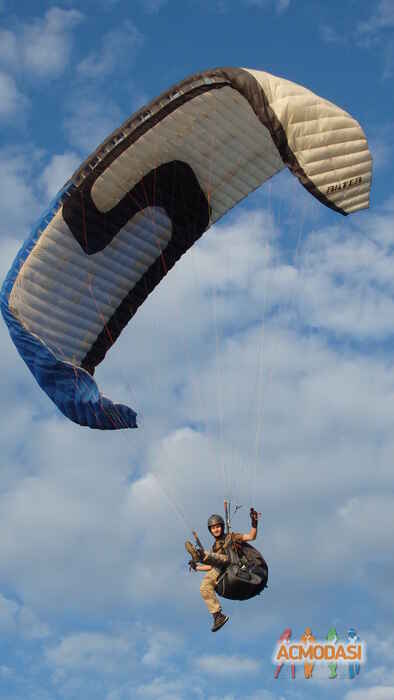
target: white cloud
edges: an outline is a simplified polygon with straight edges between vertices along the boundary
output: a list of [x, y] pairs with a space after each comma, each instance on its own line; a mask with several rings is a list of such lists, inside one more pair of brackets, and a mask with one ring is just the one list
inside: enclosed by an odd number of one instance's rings
[[[195, 689], [189, 687], [186, 681], [182, 679], [169, 679], [165, 677], [158, 677], [145, 684], [138, 686], [135, 691], [137, 697], [164, 700], [182, 700], [187, 697], [192, 693], [191, 697], [195, 696]], [[199, 693], [197, 697], [201, 697]]]
[[26, 97], [19, 91], [15, 81], [12, 77], [3, 72], [0, 71], [0, 120], [4, 121], [13, 118], [13, 122], [24, 120], [24, 114], [29, 107], [29, 103]]
[[48, 164], [44, 169], [41, 176], [41, 182], [45, 189], [46, 197], [50, 200], [73, 174], [81, 162], [81, 157], [73, 152], [69, 152], [59, 155], [53, 156]]
[[394, 661], [394, 633], [390, 630], [382, 633], [377, 631], [369, 632], [366, 636], [366, 640], [369, 648], [374, 656], [378, 658], [380, 662], [385, 663], [390, 667], [392, 673], [394, 673], [393, 667]]
[[51, 7], [45, 14], [43, 18], [38, 18], [29, 23], [22, 24], [13, 32], [9, 30], [2, 30], [0, 34], [0, 61], [6, 64], [11, 69], [28, 73], [42, 79], [57, 77], [63, 73], [69, 61], [72, 47], [72, 30], [82, 21], [83, 15], [76, 9], [64, 10], [57, 7]]
[[40, 154], [28, 148], [25, 149], [10, 149], [0, 150], [0, 170], [2, 185], [0, 192], [0, 207], [2, 214], [0, 226], [2, 244], [7, 245], [7, 239], [20, 239], [24, 240], [27, 236], [29, 228], [40, 212], [40, 204], [34, 192], [34, 169], [39, 164]]
[[359, 44], [366, 48], [374, 47], [382, 51], [383, 71], [382, 76], [383, 80], [390, 79], [394, 73], [394, 42], [391, 35], [388, 33], [394, 26], [394, 8], [392, 0], [380, 0], [377, 6], [368, 19], [358, 23], [356, 31], [356, 37]]
[[138, 30], [130, 21], [126, 21], [121, 29], [114, 30], [108, 33], [103, 37], [100, 51], [92, 53], [80, 62], [77, 69], [80, 76], [89, 80], [93, 80], [107, 77], [116, 70], [118, 72], [122, 72], [125, 64], [129, 70], [136, 54], [143, 44], [143, 36]]
[[349, 691], [345, 693], [344, 700], [393, 700], [394, 696], [394, 686], [389, 686], [385, 687], [379, 686], [367, 688], [361, 688], [354, 690]]
[[18, 55], [19, 51], [18, 43], [16, 34], [9, 30], [2, 29], [0, 32], [0, 62], [11, 66], [16, 65], [19, 59]]
[[[127, 613], [126, 618], [116, 622], [117, 631], [83, 631], [73, 634], [64, 635], [57, 643], [47, 643], [44, 649], [44, 663], [51, 671], [52, 681], [56, 686], [57, 691], [64, 696], [73, 689], [78, 692], [78, 696], [84, 693], [93, 681], [100, 690], [101, 696], [109, 700], [131, 700], [135, 697], [162, 697], [161, 693], [179, 692], [182, 700], [187, 697], [187, 685], [189, 680], [180, 673], [176, 663], [177, 652], [182, 651], [182, 662], [184, 666], [187, 656], [179, 635], [168, 631], [165, 627], [152, 626], [137, 622]], [[161, 639], [164, 645], [167, 638], [168, 647], [154, 650], [156, 639]], [[105, 627], [112, 627], [114, 620], [112, 614], [109, 626], [107, 613], [103, 618]], [[154, 655], [145, 663], [145, 652], [149, 655], [152, 650]], [[162, 674], [155, 677], [154, 671], [159, 666]]]
[[[36, 474], [18, 480], [3, 497], [3, 516], [8, 522], [7, 531], [3, 533], [3, 552], [0, 565], [6, 577], [14, 579], [14, 585], [23, 599], [34, 600], [35, 606], [56, 607], [60, 597], [66, 596], [69, 585], [79, 592], [73, 604], [84, 599], [86, 605], [96, 605], [98, 595], [103, 602], [109, 593], [111, 598], [114, 591], [110, 583], [115, 576], [119, 581], [118, 597], [124, 600], [129, 562], [127, 554], [129, 543], [127, 514], [117, 508], [124, 498], [123, 477], [113, 469], [107, 470], [114, 457], [113, 449], [119, 450], [110, 438], [99, 447], [85, 430], [71, 438], [72, 449], [70, 449], [70, 436], [64, 422], [56, 421], [47, 425], [46, 437], [43, 437], [42, 426], [33, 438], [25, 443], [29, 468]], [[96, 487], [92, 490], [90, 467], [86, 472], [80, 463], [84, 452], [89, 465], [94, 453]], [[82, 530], [91, 556], [78, 544]], [[115, 525], [113, 521], [114, 509], [118, 510], [120, 521]], [[96, 545], [108, 551], [104, 558], [96, 549]], [[109, 545], [118, 529], [117, 546]], [[33, 453], [38, 456], [37, 470], [33, 466]], [[127, 460], [122, 459], [123, 469], [128, 470]], [[42, 565], [47, 569], [46, 577], [42, 577]], [[97, 536], [100, 531], [102, 544], [98, 543]], [[123, 573], [119, 579], [119, 566]]]
[[[390, 247], [382, 247], [381, 228], [376, 231], [371, 230], [369, 239], [364, 239], [361, 231], [356, 231], [343, 240], [343, 227], [332, 227], [327, 230], [311, 236], [304, 246], [299, 259], [299, 272], [294, 281], [293, 290], [299, 314], [312, 326], [324, 328], [337, 334], [357, 338], [380, 338], [391, 333], [390, 317], [394, 309], [394, 289], [391, 279], [392, 260]], [[286, 295], [288, 285], [283, 290]], [[279, 286], [275, 292], [280, 293]]]
[[115, 129], [121, 124], [124, 118], [118, 107], [109, 100], [104, 98], [88, 97], [78, 94], [73, 101], [68, 104], [68, 115], [64, 121], [64, 127], [71, 145], [73, 149], [80, 149], [84, 155], [88, 155], [92, 151]]
[[7, 29], [0, 29], [0, 65], [4, 68], [0, 70], [0, 120], [13, 118], [13, 123], [17, 124], [24, 121], [26, 112], [30, 106], [30, 102], [26, 95], [22, 93], [18, 85], [18, 81], [30, 76], [46, 79], [56, 78], [63, 73], [70, 59], [72, 47], [72, 29], [82, 20], [83, 16], [78, 10], [64, 10], [60, 8], [54, 7], [47, 11], [44, 17], [35, 19], [31, 23], [20, 24], [15, 31]]
[[204, 655], [196, 660], [196, 666], [202, 671], [211, 675], [224, 676], [244, 674], [253, 674], [258, 672], [262, 666], [257, 660], [246, 657], [218, 654], [213, 654], [211, 655]]
[[339, 44], [349, 43], [349, 41], [353, 41], [359, 46], [368, 49], [376, 49], [380, 51], [382, 57], [383, 69], [382, 77], [384, 80], [391, 78], [394, 72], [394, 42], [388, 32], [394, 27], [394, 9], [392, 0], [381, 0], [375, 5], [371, 5], [374, 9], [367, 19], [358, 22], [355, 27], [349, 28], [349, 32], [344, 32], [342, 26], [337, 28], [330, 25], [322, 25], [319, 29], [321, 37], [326, 43]]
[[319, 29], [322, 39], [327, 43], [334, 43], [332, 44], [344, 43], [346, 42], [346, 38], [343, 32], [338, 31], [330, 25], [322, 25]]
[[[28, 148], [24, 150], [8, 148], [0, 151], [0, 172], [2, 183], [0, 194], [0, 208], [2, 213], [0, 225], [0, 279], [2, 284], [20, 247], [21, 243], [27, 236], [42, 207], [36, 193], [34, 172], [40, 165], [41, 154]], [[1, 318], [0, 331], [0, 341], [2, 361], [7, 370], [0, 373], [0, 392], [3, 397], [7, 396], [7, 411], [8, 421], [7, 430], [1, 431], [1, 466], [4, 489], [18, 480], [24, 468], [20, 463], [20, 458], [15, 464], [15, 455], [20, 452], [20, 434], [26, 430], [37, 408], [34, 397], [37, 393], [29, 371], [20, 358]], [[18, 394], [19, 390], [23, 392], [24, 399], [21, 403]], [[11, 384], [14, 388], [13, 393], [6, 390]]]
[[48, 625], [40, 621], [33, 610], [0, 594], [0, 628], [2, 631], [2, 635], [18, 635], [26, 639], [41, 639], [49, 636], [49, 629]]
[[243, 0], [248, 5], [253, 6], [261, 8], [265, 8], [265, 7], [269, 8], [273, 7], [278, 14], [281, 14], [285, 12], [289, 9], [291, 0]]
[[1, 664], [0, 669], [0, 675], [2, 679], [9, 680], [14, 675], [14, 671], [11, 668]]
[[380, 665], [371, 668], [367, 667], [365, 671], [365, 680], [368, 686], [377, 686], [381, 687], [388, 686], [394, 686], [394, 671], [391, 665], [384, 666]]
[[[376, 564], [376, 580], [381, 596], [384, 592], [384, 581], [379, 580], [379, 561], [387, 550], [388, 544], [388, 532], [392, 528], [393, 516], [394, 498], [382, 494], [378, 496], [364, 494], [362, 498], [349, 497], [343, 504], [338, 507], [329, 525], [330, 536], [329, 541], [324, 532], [327, 528], [327, 520], [322, 528], [316, 526], [313, 537], [317, 543], [320, 538], [324, 545], [324, 554], [330, 561], [335, 555], [337, 562], [346, 560], [346, 552], [352, 549], [356, 559], [361, 563], [366, 548], [373, 550]], [[368, 578], [367, 568], [361, 564], [357, 567], [359, 572], [365, 571], [365, 577]], [[379, 474], [380, 465], [373, 465]], [[376, 647], [374, 643], [373, 648], [375, 653]], [[388, 571], [386, 561], [386, 571]]]
[[162, 7], [167, 4], [169, 0], [140, 0], [140, 1], [144, 8], [148, 13], [153, 13], [158, 12], [161, 8]]
[[285, 12], [290, 6], [290, 0], [277, 0], [276, 5], [277, 12], [280, 13]]
[[379, 130], [379, 133], [372, 135], [369, 139], [369, 146], [373, 159], [374, 172], [376, 172], [391, 165], [393, 149], [390, 136], [392, 129], [392, 125], [387, 125]]
[[41, 78], [49, 78], [56, 77], [63, 72], [70, 58], [72, 44], [70, 31], [82, 20], [82, 14], [76, 10], [64, 10], [55, 7], [48, 10], [42, 20], [36, 20], [31, 25], [26, 24], [23, 28], [20, 47], [23, 52], [25, 68]]
[[3, 634], [10, 631], [11, 629], [13, 632], [16, 625], [15, 620], [16, 615], [19, 608], [18, 604], [6, 598], [0, 594], [0, 626], [2, 630]]
[[[245, 697], [245, 700], [288, 700], [282, 695], [277, 695], [266, 690], [258, 690]], [[297, 695], [293, 696], [297, 698]]]
[[133, 663], [134, 659], [134, 649], [129, 640], [123, 637], [118, 637], [96, 633], [81, 633], [66, 637], [58, 644], [48, 649], [46, 653], [47, 661], [55, 667], [60, 677], [64, 673], [77, 670], [85, 671], [90, 670], [102, 673], [115, 673], [121, 665]]
[[141, 658], [141, 663], [151, 668], [163, 665], [169, 658], [182, 649], [183, 645], [183, 640], [170, 631], [151, 628], [153, 629], [146, 629], [145, 634], [148, 648]]
[[50, 629], [48, 625], [40, 620], [34, 611], [30, 608], [25, 606], [21, 606], [18, 617], [18, 621], [22, 635], [27, 639], [43, 639], [50, 636]]
[[374, 34], [382, 30], [394, 27], [394, 8], [392, 0], [380, 0], [377, 5], [377, 7], [367, 20], [363, 21], [358, 24], [358, 30], [361, 35], [366, 34]]

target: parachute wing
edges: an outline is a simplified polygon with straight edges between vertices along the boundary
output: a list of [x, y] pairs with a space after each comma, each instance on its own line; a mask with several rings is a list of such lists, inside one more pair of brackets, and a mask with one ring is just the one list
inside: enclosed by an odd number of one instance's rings
[[1, 298], [2, 312], [16, 347], [44, 391], [67, 417], [82, 425], [105, 429], [136, 427], [136, 412], [102, 396], [93, 378], [95, 369], [143, 301], [182, 255], [216, 221], [252, 191], [287, 166], [309, 192], [334, 211], [346, 214], [368, 207], [371, 178], [371, 158], [364, 133], [355, 119], [338, 107], [290, 81], [259, 71], [230, 68], [206, 71], [186, 79], [136, 113], [102, 143], [65, 185], [19, 252], [4, 283]]

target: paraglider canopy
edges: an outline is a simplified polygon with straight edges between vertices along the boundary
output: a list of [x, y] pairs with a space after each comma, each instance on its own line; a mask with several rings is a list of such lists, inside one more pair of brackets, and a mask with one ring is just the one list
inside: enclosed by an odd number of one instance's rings
[[60, 191], [17, 255], [1, 291], [1, 309], [15, 345], [41, 387], [69, 419], [92, 428], [109, 429], [129, 428], [137, 426], [135, 410], [102, 396], [93, 378], [94, 371], [145, 299], [180, 258], [216, 220], [286, 166], [315, 198], [336, 212], [346, 214], [368, 207], [371, 178], [371, 158], [365, 136], [357, 121], [340, 108], [299, 85], [261, 71], [236, 68], [208, 70], [185, 79], [128, 119], [98, 147]]

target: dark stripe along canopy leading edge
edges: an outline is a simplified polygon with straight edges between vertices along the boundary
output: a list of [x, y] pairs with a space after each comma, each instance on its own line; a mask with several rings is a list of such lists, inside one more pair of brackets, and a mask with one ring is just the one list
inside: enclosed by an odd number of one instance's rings
[[136, 113], [114, 132], [83, 164], [62, 189], [22, 247], [5, 280], [1, 295], [1, 308], [14, 343], [41, 387], [68, 418], [82, 425], [104, 429], [136, 427], [136, 413], [126, 405], [116, 404], [101, 394], [93, 378], [94, 370], [144, 300], [187, 249], [222, 215], [280, 170], [287, 166], [307, 190], [324, 204], [343, 215], [369, 207], [372, 162], [365, 135], [357, 121], [343, 110], [293, 82], [260, 71], [228, 68], [203, 72], [186, 79]]

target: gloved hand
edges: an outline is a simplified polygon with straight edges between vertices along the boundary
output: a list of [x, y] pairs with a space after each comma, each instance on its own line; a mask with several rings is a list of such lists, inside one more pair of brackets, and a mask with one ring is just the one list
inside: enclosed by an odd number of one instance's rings
[[250, 509], [250, 515], [251, 523], [252, 527], [257, 528], [259, 516], [261, 516], [261, 513], [258, 513], [252, 506]]
[[193, 570], [196, 571], [197, 569], [197, 562], [192, 559], [188, 561], [189, 571]]

